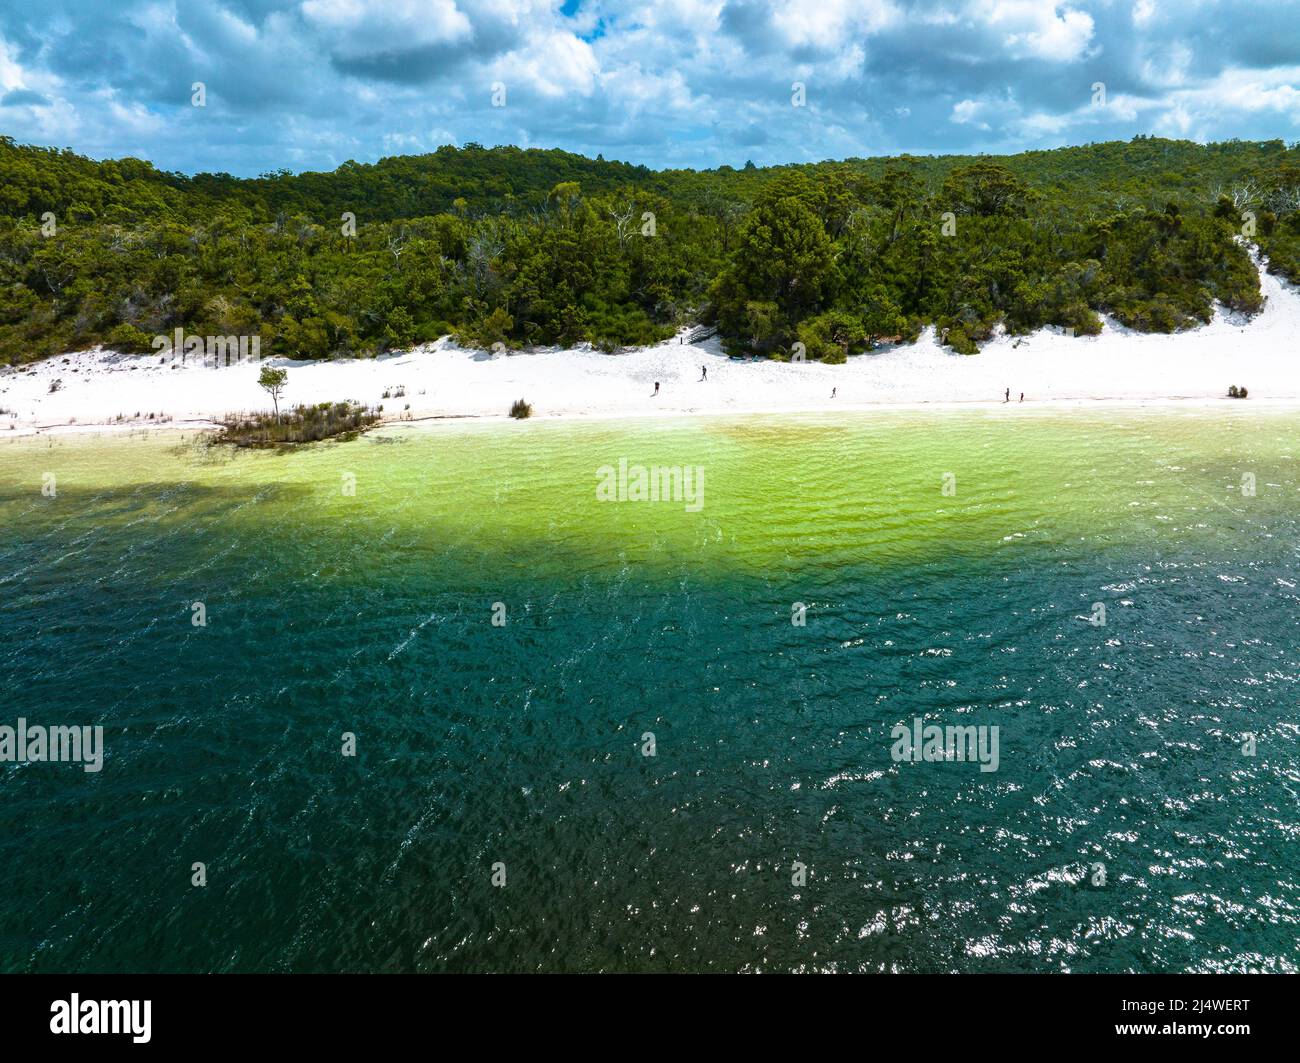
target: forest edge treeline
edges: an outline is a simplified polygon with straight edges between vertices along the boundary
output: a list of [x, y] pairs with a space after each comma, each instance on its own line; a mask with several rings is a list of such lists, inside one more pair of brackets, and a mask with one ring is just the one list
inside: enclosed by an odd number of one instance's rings
[[272, 173], [256, 179], [165, 173], [136, 158], [97, 162], [64, 150], [20, 146], [0, 136], [0, 361], [14, 364], [98, 345], [140, 353], [177, 328], [200, 334], [259, 337], [263, 357], [365, 357], [453, 334], [466, 345], [516, 347], [590, 342], [606, 350], [663, 339], [688, 322], [716, 324], [728, 351], [838, 361], [890, 339], [913, 339], [929, 324], [953, 350], [970, 354], [1000, 326], [1015, 334], [1053, 325], [1093, 335], [1105, 313], [1135, 330], [1173, 332], [1210, 321], [1216, 304], [1249, 315], [1262, 306], [1252, 244], [1276, 273], [1300, 280], [1300, 150], [1277, 141], [1208, 144], [1148, 138], [1002, 156], [906, 156], [787, 166], [658, 171], [559, 151], [473, 145], [340, 167], [331, 173]]

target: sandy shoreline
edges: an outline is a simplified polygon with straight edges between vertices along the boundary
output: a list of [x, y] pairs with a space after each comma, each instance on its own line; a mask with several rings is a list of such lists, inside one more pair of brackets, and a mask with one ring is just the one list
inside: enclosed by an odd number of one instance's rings
[[[532, 402], [535, 417], [601, 418], [890, 410], [1005, 409], [1004, 394], [1011, 389], [1011, 406], [1043, 408], [1223, 404], [1235, 407], [1300, 407], [1300, 291], [1261, 271], [1265, 309], [1251, 322], [1220, 313], [1203, 328], [1176, 335], [1138, 334], [1109, 321], [1099, 337], [1071, 337], [1051, 328], [1026, 337], [998, 336], [975, 356], [961, 356], [939, 346], [930, 329], [916, 342], [850, 358], [846, 365], [798, 364], [728, 359], [716, 339], [695, 346], [678, 339], [612, 356], [586, 348], [496, 355], [459, 348], [449, 340], [372, 359], [312, 363], [270, 359], [289, 371], [283, 403], [352, 400], [383, 406], [386, 419], [430, 423], [444, 419], [503, 419], [515, 398]], [[153, 428], [201, 429], [228, 412], [271, 408], [270, 398], [256, 386], [257, 364], [218, 368], [161, 363], [157, 355], [131, 356], [98, 349], [45, 360], [20, 370], [0, 369], [0, 438], [68, 431]], [[1248, 386], [1251, 397], [1245, 404], [1225, 397], [1229, 384]]]
[[[1243, 402], [1227, 399], [1191, 397], [1165, 397], [1146, 399], [1100, 397], [1085, 399], [1053, 399], [1035, 403], [1002, 402], [884, 403], [843, 404], [824, 408], [792, 407], [730, 408], [723, 410], [686, 410], [668, 409], [632, 414], [595, 412], [536, 414], [530, 419], [534, 422], [575, 422], [590, 423], [691, 418], [735, 418], [769, 415], [785, 417], [844, 414], [883, 415], [932, 412], [990, 412], [1016, 410], [1042, 413], [1081, 410], [1125, 411], [1147, 409], [1300, 412], [1300, 397]], [[66, 436], [128, 433], [207, 432], [218, 430], [219, 425], [209, 418], [96, 423], [77, 421], [25, 426], [0, 431], [0, 442], [52, 435]], [[407, 418], [385, 418], [378, 427], [432, 428], [468, 424], [516, 423], [506, 414], [434, 414]]]

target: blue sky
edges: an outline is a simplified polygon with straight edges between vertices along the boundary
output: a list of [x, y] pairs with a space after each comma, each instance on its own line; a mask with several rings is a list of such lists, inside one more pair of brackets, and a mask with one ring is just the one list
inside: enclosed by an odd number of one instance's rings
[[[1277, 3], [1144, 0], [787, 0], [625, 0], [6, 0], [0, 12], [0, 132], [22, 142], [68, 147], [95, 157], [141, 156], [166, 169], [254, 174], [275, 169], [320, 169], [471, 141], [553, 147], [662, 167], [801, 161], [904, 152], [1005, 152], [1151, 134], [1200, 140], [1300, 138], [1300, 0]], [[193, 82], [206, 86], [206, 107], [191, 105]], [[804, 84], [806, 106], [791, 106], [795, 82]]]

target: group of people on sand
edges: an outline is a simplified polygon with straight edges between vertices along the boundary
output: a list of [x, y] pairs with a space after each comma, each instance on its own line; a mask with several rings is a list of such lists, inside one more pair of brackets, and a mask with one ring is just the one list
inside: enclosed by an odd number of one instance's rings
[[[702, 366], [702, 375], [699, 382], [707, 382], [707, 366]], [[654, 385], [654, 391], [652, 397], [657, 397], [660, 390], [660, 382], [656, 381]]]
[[[707, 382], [707, 366], [701, 366], [702, 374], [699, 382]], [[657, 397], [660, 391], [660, 382], [656, 381], [654, 385], [654, 391], [652, 397]], [[1005, 390], [1004, 404], [1009, 403], [1010, 399], [1010, 387]], [[833, 387], [830, 398], [835, 399], [837, 392], [837, 387]], [[1023, 403], [1024, 399], [1024, 394], [1022, 391], [1019, 396], [1019, 401]]]
[[[701, 365], [702, 374], [699, 382], [707, 382], [707, 366]], [[652, 397], [657, 397], [660, 391], [660, 382], [656, 381], [654, 385], [654, 391]], [[832, 388], [831, 398], [836, 398], [837, 387]], [[1021, 397], [1023, 399], [1023, 393]]]

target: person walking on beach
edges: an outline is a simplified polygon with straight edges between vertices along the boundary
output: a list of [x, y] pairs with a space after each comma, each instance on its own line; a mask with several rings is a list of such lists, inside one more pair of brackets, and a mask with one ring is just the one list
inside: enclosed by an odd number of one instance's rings
[[1004, 399], [1004, 403], [1009, 402], [1009, 397], [1010, 391], [1009, 386], [1006, 390]]
[[656, 397], [659, 393], [660, 387], [660, 383], [656, 380], [654, 387], [654, 395], [651, 397]]
[[1024, 398], [1024, 394], [1025, 393], [1021, 392], [1019, 401], [1023, 404]]
[[831, 397], [832, 399], [836, 397], [837, 387], [833, 387]]
[[705, 382], [707, 379], [707, 367], [702, 365], [702, 373], [701, 382]]

